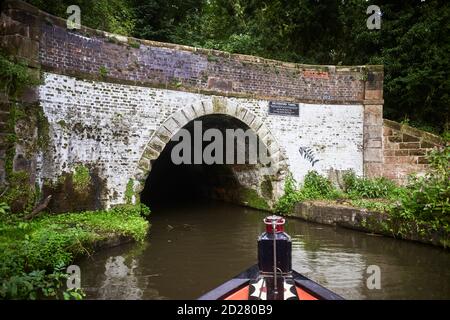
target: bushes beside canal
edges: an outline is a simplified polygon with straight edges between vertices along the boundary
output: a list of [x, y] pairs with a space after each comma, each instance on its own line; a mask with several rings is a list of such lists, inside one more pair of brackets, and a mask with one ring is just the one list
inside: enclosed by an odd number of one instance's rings
[[441, 150], [432, 152], [428, 157], [430, 168], [426, 175], [422, 177], [412, 176], [409, 181], [404, 193], [401, 193], [399, 205], [390, 210], [390, 214], [394, 217], [409, 221], [414, 221], [418, 226], [425, 225], [430, 227], [435, 230], [442, 229], [449, 234], [450, 230], [450, 147], [448, 146]]
[[450, 233], [450, 147], [447, 146], [439, 150], [435, 150], [428, 155], [430, 167], [427, 173], [423, 176], [411, 176], [407, 185], [402, 187], [396, 185], [391, 181], [385, 178], [366, 179], [358, 177], [351, 171], [343, 176], [343, 186], [337, 188], [327, 179], [312, 171], [307, 174], [302, 186], [298, 188], [295, 181], [290, 177], [286, 180], [285, 193], [276, 204], [275, 209], [278, 213], [287, 214], [292, 212], [296, 203], [308, 200], [324, 200], [380, 212], [384, 212], [388, 214], [390, 224], [385, 227], [394, 234], [411, 231], [406, 229], [401, 226], [414, 226], [414, 232], [421, 233], [432, 230]]
[[32, 299], [48, 297], [53, 298], [82, 298], [82, 292], [75, 290], [64, 290], [66, 277], [65, 268], [77, 257], [90, 254], [98, 243], [116, 237], [127, 237], [139, 241], [143, 241], [149, 227], [148, 223], [144, 217], [150, 213], [149, 209], [143, 205], [133, 206], [122, 206], [103, 211], [94, 211], [53, 215], [48, 214], [30, 221], [21, 220], [8, 213], [8, 208], [3, 204], [0, 209], [0, 299]]
[[296, 203], [307, 200], [318, 199], [326, 199], [330, 200], [339, 198], [343, 193], [336, 188], [335, 188], [331, 182], [326, 178], [320, 175], [315, 171], [311, 171], [305, 176], [303, 185], [298, 189], [297, 183], [290, 174], [285, 181], [284, 195], [279, 199], [275, 206], [275, 211], [279, 213], [291, 213]]

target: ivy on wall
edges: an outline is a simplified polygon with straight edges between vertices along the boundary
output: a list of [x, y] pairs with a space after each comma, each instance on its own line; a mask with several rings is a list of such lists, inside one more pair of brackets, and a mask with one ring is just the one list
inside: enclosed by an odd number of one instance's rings
[[31, 125], [36, 124], [38, 128], [38, 134], [42, 136], [45, 120], [40, 111], [33, 107], [24, 105], [18, 99], [25, 88], [37, 85], [41, 82], [38, 77], [32, 73], [24, 61], [18, 61], [2, 52], [0, 52], [0, 94], [4, 97], [6, 109], [8, 113], [8, 117], [4, 131], [6, 139], [5, 143], [3, 147], [5, 152], [4, 169], [6, 176], [6, 182], [4, 186], [0, 191], [0, 202], [6, 203], [11, 207], [12, 211], [29, 212], [33, 207], [39, 196], [37, 191], [31, 181], [29, 172], [22, 170], [14, 171], [14, 159], [16, 151], [16, 144], [19, 140], [16, 131], [16, 126], [19, 120], [24, 120]]
[[31, 86], [39, 84], [39, 80], [31, 74], [28, 67], [25, 62], [21, 61], [16, 62], [12, 61], [12, 57], [8, 57], [5, 53], [0, 53], [0, 82], [1, 84], [0, 91], [5, 93], [6, 95], [15, 97], [25, 88], [28, 86]]

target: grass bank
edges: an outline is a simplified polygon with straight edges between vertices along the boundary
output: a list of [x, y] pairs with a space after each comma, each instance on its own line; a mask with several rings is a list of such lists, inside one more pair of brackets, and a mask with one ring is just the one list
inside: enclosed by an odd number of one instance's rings
[[[411, 238], [411, 234], [420, 236], [432, 233], [439, 233], [447, 240], [450, 230], [450, 148], [447, 146], [429, 153], [428, 158], [430, 165], [428, 172], [423, 176], [410, 176], [409, 181], [405, 186], [398, 186], [393, 182], [385, 178], [369, 179], [358, 177], [352, 172], [344, 174], [341, 187], [336, 187], [331, 181], [314, 171], [310, 171], [306, 176], [301, 187], [290, 177], [286, 180], [285, 193], [276, 204], [275, 211], [281, 214], [291, 215], [296, 204], [311, 200], [318, 200], [325, 201], [331, 204], [341, 204], [358, 208], [363, 208], [375, 212], [383, 213], [383, 234], [388, 233], [395, 237], [406, 238]], [[380, 231], [377, 223], [372, 231], [377, 233]], [[370, 229], [372, 225], [368, 224], [365, 228]]]
[[47, 298], [82, 299], [83, 293], [79, 290], [65, 290], [66, 268], [77, 257], [90, 254], [99, 243], [118, 237], [124, 237], [133, 239], [137, 241], [143, 241], [150, 225], [145, 218], [150, 212], [145, 205], [116, 207], [110, 210], [60, 214], [56, 215], [43, 215], [31, 221], [24, 221], [8, 213], [7, 206], [3, 204], [0, 209], [0, 299], [28, 299]]

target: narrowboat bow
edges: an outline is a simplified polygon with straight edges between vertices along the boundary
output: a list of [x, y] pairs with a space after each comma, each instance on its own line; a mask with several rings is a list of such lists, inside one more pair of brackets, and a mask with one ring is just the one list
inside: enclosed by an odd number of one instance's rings
[[230, 280], [209, 292], [201, 296], [198, 300], [343, 300], [342, 297], [297, 272], [292, 269], [292, 244], [290, 236], [284, 232], [285, 219], [277, 216], [270, 216], [263, 219], [266, 226], [266, 231], [262, 233], [258, 239], [258, 264], [251, 267]]

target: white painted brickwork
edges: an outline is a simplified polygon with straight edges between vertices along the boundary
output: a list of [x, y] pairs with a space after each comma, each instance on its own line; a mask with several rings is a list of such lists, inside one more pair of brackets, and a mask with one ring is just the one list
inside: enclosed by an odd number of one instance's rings
[[[164, 128], [176, 130], [178, 121], [182, 124], [199, 115], [201, 109], [205, 115], [213, 112], [213, 100], [219, 97], [177, 91], [81, 80], [66, 76], [45, 73], [45, 82], [39, 90], [41, 104], [50, 124], [51, 146], [51, 153], [44, 156], [39, 169], [39, 179], [55, 179], [63, 173], [72, 170], [75, 164], [81, 163], [96, 167], [107, 186], [107, 193], [102, 196], [105, 206], [123, 203], [127, 182], [137, 174], [139, 163], [155, 130], [168, 131], [159, 127], [167, 120]], [[277, 148], [287, 156], [287, 163], [295, 178], [300, 182], [309, 170], [314, 169], [326, 175], [329, 169], [341, 170], [352, 169], [359, 175], [363, 175], [363, 105], [338, 105], [300, 104], [300, 117], [293, 117], [268, 115], [268, 101], [262, 100], [220, 97], [227, 110], [226, 114], [235, 114], [246, 122], [258, 127], [258, 122], [265, 123], [273, 139], [278, 143]], [[314, 158], [307, 160], [299, 151], [300, 147], [309, 149]], [[261, 139], [265, 128], [259, 130]], [[175, 113], [182, 108], [184, 113]], [[173, 114], [175, 119], [168, 120]], [[313, 160], [317, 160], [312, 167]]]

